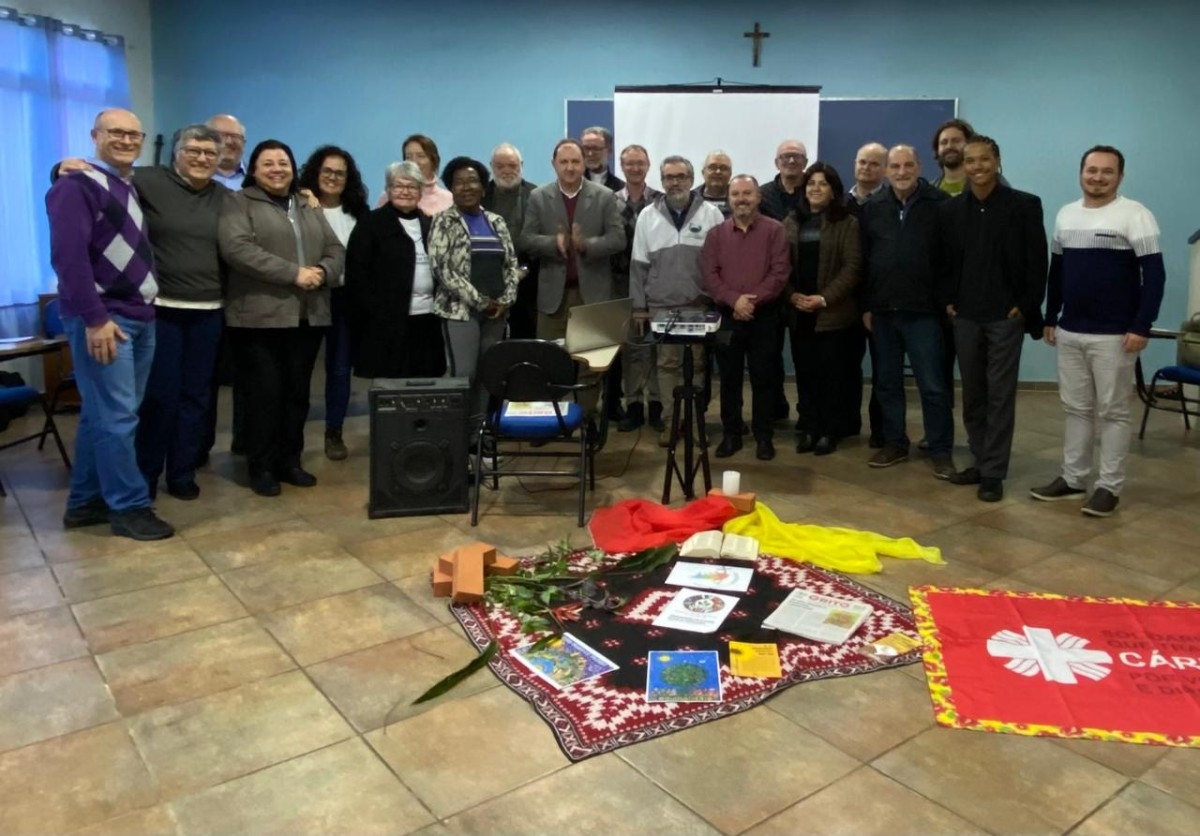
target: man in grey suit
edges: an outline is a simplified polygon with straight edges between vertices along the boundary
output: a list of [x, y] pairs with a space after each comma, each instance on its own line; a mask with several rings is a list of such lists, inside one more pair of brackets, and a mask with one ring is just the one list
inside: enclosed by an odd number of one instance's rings
[[613, 299], [612, 256], [624, 250], [626, 234], [617, 199], [609, 189], [585, 179], [582, 147], [577, 140], [563, 139], [556, 145], [552, 159], [557, 176], [556, 181], [534, 190], [530, 196], [518, 249], [537, 257], [540, 262], [537, 305], [538, 315], [537, 332], [539, 338], [551, 340], [565, 337], [568, 311], [573, 306]]

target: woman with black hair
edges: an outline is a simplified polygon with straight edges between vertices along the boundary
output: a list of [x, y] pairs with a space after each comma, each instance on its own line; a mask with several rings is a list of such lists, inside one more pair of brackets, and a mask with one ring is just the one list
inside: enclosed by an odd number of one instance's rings
[[457, 156], [446, 165], [442, 177], [450, 187], [454, 205], [434, 216], [430, 230], [429, 257], [435, 284], [433, 312], [442, 318], [452, 377], [467, 377], [472, 383], [470, 426], [473, 432], [481, 421], [486, 407], [486, 394], [475, 378], [479, 360], [490, 347], [504, 337], [508, 309], [516, 299], [519, 276], [514, 244], [503, 218], [482, 208], [481, 202], [489, 180], [487, 169], [480, 161]]
[[835, 168], [819, 161], [809, 167], [799, 185], [804, 197], [791, 222], [796, 225], [792, 273], [783, 295], [789, 305], [789, 334], [798, 394], [797, 453], [832, 454], [840, 437], [859, 434], [861, 426], [862, 375], [861, 366], [864, 347], [855, 290], [861, 278], [861, 251], [858, 222], [844, 205], [844, 187]]
[[[324, 145], [315, 150], [301, 169], [298, 188], [309, 191], [319, 203], [327, 221], [342, 245], [346, 247], [356, 223], [369, 213], [366, 190], [359, 170], [352, 156], [344, 150], [334, 145]], [[341, 435], [351, 393], [350, 318], [344, 287], [345, 276], [329, 277], [331, 324], [326, 336], [325, 367], [325, 456], [332, 460], [345, 460], [349, 454]]]
[[317, 478], [301, 467], [312, 372], [325, 328], [330, 324], [328, 280], [342, 275], [345, 251], [322, 213], [297, 197], [294, 156], [289, 146], [277, 140], [265, 140], [253, 149], [242, 190], [230, 196], [221, 210], [218, 228], [219, 250], [229, 269], [225, 320], [235, 343], [239, 386], [246, 400], [245, 437], [251, 489], [262, 496], [278, 496], [281, 481], [300, 487], [315, 486]]

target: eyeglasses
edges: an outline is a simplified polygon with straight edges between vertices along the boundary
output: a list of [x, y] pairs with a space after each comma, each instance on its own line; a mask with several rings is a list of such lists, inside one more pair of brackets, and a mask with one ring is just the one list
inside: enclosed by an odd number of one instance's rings
[[117, 129], [105, 129], [106, 134], [112, 139], [117, 140], [137, 142], [142, 142], [146, 136], [146, 132]]
[[201, 159], [214, 160], [218, 158], [218, 151], [211, 149], [204, 149], [192, 147], [185, 147], [181, 149], [184, 156], [192, 160]]
[[705, 170], [717, 172], [728, 172], [732, 171], [731, 166], [722, 164], [712, 163], [705, 167]]
[[336, 180], [345, 180], [348, 175], [348, 170], [336, 170], [329, 168], [321, 168], [319, 172], [320, 176]]
[[416, 184], [405, 182], [407, 183], [395, 183], [388, 186], [388, 191], [400, 193], [403, 192], [419, 193], [421, 190], [421, 186]]
[[788, 163], [807, 162], [807, 158], [805, 155], [793, 153], [779, 154], [778, 161]]
[[239, 143], [244, 144], [246, 140], [244, 134], [229, 132], [219, 132], [222, 139], [227, 142], [233, 141]]

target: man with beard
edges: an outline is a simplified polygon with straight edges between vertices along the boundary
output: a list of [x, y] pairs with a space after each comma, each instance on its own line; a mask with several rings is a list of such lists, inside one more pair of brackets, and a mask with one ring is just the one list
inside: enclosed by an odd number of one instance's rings
[[[625, 414], [618, 426], [620, 432], [632, 432], [646, 423], [647, 413], [643, 401], [646, 396], [649, 400], [649, 425], [660, 433], [664, 427], [662, 398], [657, 385], [657, 375], [652, 373], [656, 363], [656, 346], [651, 343], [629, 342], [625, 346], [619, 359], [622, 367], [626, 404]], [[640, 145], [629, 145], [620, 153], [620, 162], [626, 184], [617, 192], [627, 236], [625, 251], [614, 258], [614, 280], [617, 298], [628, 295], [630, 266], [636, 221], [642, 211], [660, 197], [663, 193], [645, 184], [650, 162], [646, 149]]]
[[724, 218], [731, 216], [731, 208], [728, 201], [728, 191], [732, 170], [731, 158], [725, 151], [715, 150], [707, 155], [702, 170], [703, 184], [695, 189], [695, 193], [719, 210]]
[[1145, 348], [1163, 297], [1165, 273], [1157, 221], [1145, 205], [1117, 194], [1124, 174], [1124, 155], [1113, 146], [1095, 146], [1084, 153], [1079, 171], [1083, 198], [1061, 208], [1056, 218], [1051, 249], [1044, 338], [1057, 349], [1059, 392], [1066, 416], [1061, 474], [1050, 483], [1030, 490], [1033, 497], [1043, 501], [1082, 500], [1092, 473], [1094, 439], [1099, 436], [1100, 462], [1094, 492], [1080, 510], [1088, 516], [1106, 517], [1115, 512], [1125, 479], [1125, 462], [1131, 439], [1130, 407], [1135, 365], [1139, 352]]
[[941, 175], [931, 184], [952, 196], [962, 193], [967, 184], [967, 177], [964, 167], [964, 151], [967, 140], [976, 133], [972, 126], [964, 120], [955, 118], [944, 122], [935, 132], [932, 142], [933, 153], [941, 169]]
[[855, 182], [846, 194], [846, 205], [856, 214], [859, 207], [885, 186], [884, 173], [887, 160], [887, 149], [879, 142], [871, 142], [861, 147], [856, 154], [855, 163]]
[[967, 141], [963, 162], [970, 184], [968, 191], [945, 202], [942, 213], [948, 272], [945, 301], [951, 319], [961, 371], [963, 394], [963, 418], [974, 463], [949, 479], [955, 485], [978, 485], [977, 497], [984, 502], [1001, 501], [1011, 453], [1020, 357], [1025, 333], [1040, 340], [1043, 328], [1041, 309], [1047, 266], [1046, 243], [1041, 203], [1037, 197], [999, 184], [1000, 153], [996, 141], [978, 134]]
[[[484, 208], [501, 216], [506, 222], [514, 244], [519, 241], [530, 196], [535, 188], [534, 184], [523, 179], [523, 160], [519, 150], [510, 143], [501, 143], [493, 151], [490, 161], [492, 179], [486, 189], [482, 204]], [[536, 337], [536, 304], [538, 273], [538, 262], [534, 256], [518, 247], [517, 253], [521, 276], [517, 298], [508, 314], [509, 337], [530, 340]]]
[[758, 212], [761, 198], [758, 182], [749, 174], [732, 178], [728, 192], [733, 216], [710, 231], [703, 246], [701, 260], [705, 289], [716, 303], [722, 316], [721, 330], [729, 333], [729, 342], [716, 344], [721, 386], [720, 397], [723, 438], [714, 454], [719, 458], [729, 457], [742, 447], [743, 372], [748, 364], [752, 395], [751, 427], [756, 441], [756, 458], [767, 461], [775, 457], [772, 425], [777, 389], [782, 383], [776, 377], [775, 337], [779, 329], [780, 308], [776, 302], [791, 272], [788, 243], [783, 224]]
[[227, 114], [218, 114], [209, 119], [206, 125], [219, 133], [222, 140], [216, 172], [213, 176], [214, 180], [235, 191], [241, 189], [246, 173], [242, 158], [246, 142], [246, 132], [242, 123], [234, 116]]
[[803, 203], [804, 195], [798, 188], [808, 162], [806, 147], [796, 139], [786, 139], [778, 146], [774, 164], [778, 172], [773, 181], [761, 187], [761, 204], [759, 210], [763, 215], [782, 222]]
[[588, 180], [603, 186], [614, 192], [618, 191], [626, 184], [612, 173], [609, 166], [612, 150], [612, 134], [604, 127], [591, 127], [581, 131], [580, 142], [584, 156], [584, 161], [587, 171], [586, 175]]
[[[660, 310], [702, 310], [708, 308], [700, 262], [700, 253], [709, 230], [721, 225], [723, 218], [720, 211], [691, 190], [694, 180], [694, 170], [690, 161], [680, 156], [669, 156], [661, 163], [660, 172], [665, 194], [639, 215], [635, 229], [630, 278], [630, 292], [635, 317], [643, 327]], [[683, 350], [694, 351], [694, 346], [663, 343], [657, 346], [658, 388], [664, 398], [671, 396], [681, 383]], [[667, 447], [673, 416], [669, 416], [659, 438], [660, 445]]]

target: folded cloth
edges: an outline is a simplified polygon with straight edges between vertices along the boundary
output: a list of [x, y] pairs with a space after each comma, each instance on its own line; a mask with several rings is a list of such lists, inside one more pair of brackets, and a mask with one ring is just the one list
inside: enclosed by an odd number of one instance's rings
[[919, 559], [936, 564], [944, 563], [938, 548], [922, 546], [910, 538], [893, 539], [872, 532], [799, 523], [783, 523], [764, 503], [758, 502], [753, 513], [731, 518], [723, 527], [724, 532], [754, 537], [758, 540], [760, 553], [811, 563], [820, 567], [853, 574], [876, 573], [882, 571], [880, 556], [904, 559]]
[[639, 499], [627, 500], [594, 511], [589, 527], [595, 546], [608, 553], [635, 552], [669, 543], [681, 543], [695, 533], [708, 530], [718, 530], [739, 513], [725, 497], [703, 497], [679, 509], [670, 509], [651, 501]]

